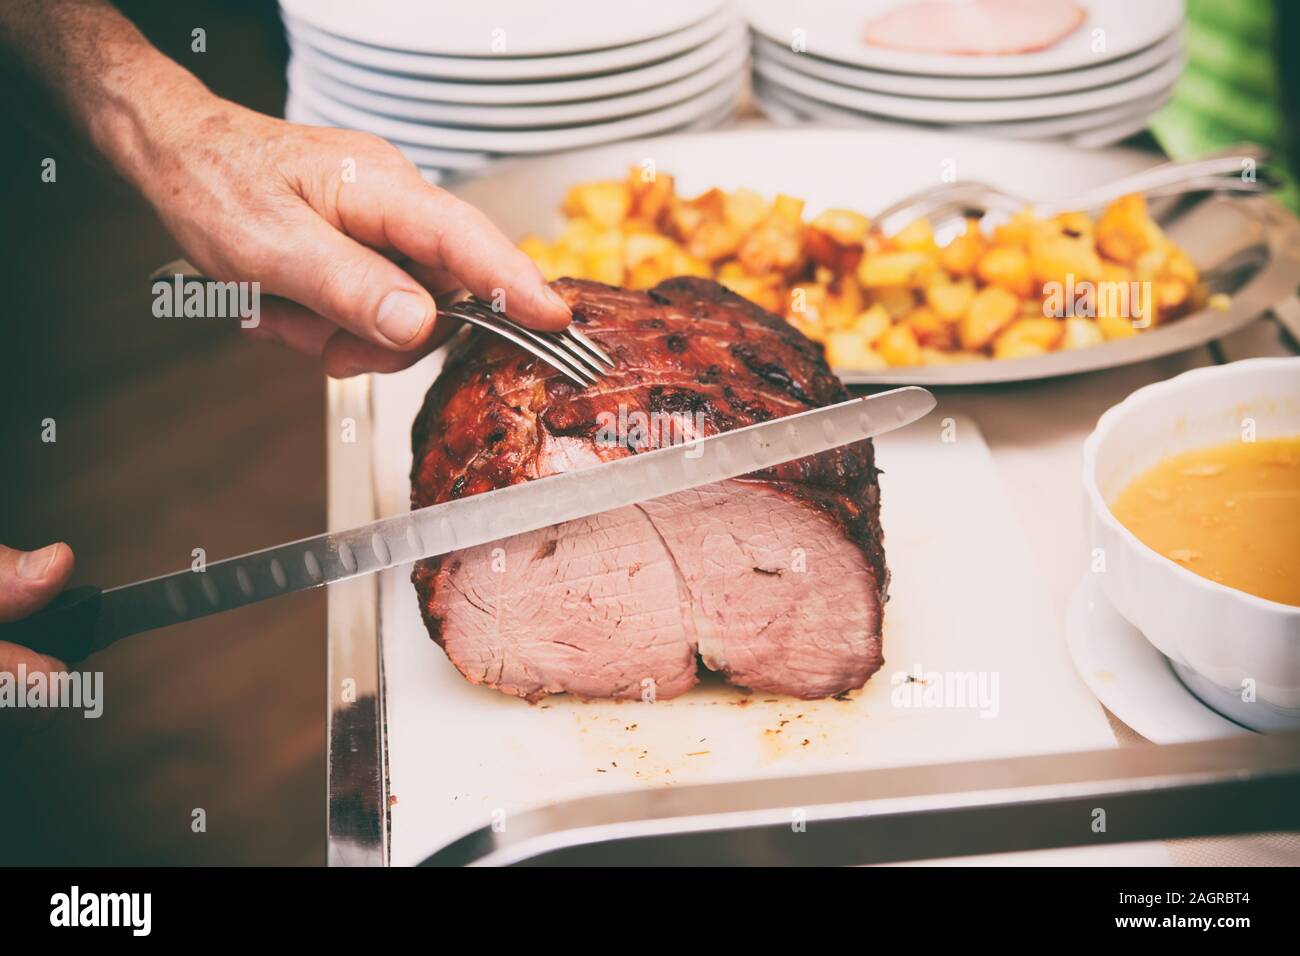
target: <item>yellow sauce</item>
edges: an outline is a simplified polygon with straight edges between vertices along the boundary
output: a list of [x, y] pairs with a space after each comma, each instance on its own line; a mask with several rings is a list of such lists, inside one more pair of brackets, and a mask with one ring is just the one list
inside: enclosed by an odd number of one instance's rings
[[1201, 576], [1269, 600], [1300, 606], [1300, 436], [1279, 439], [1239, 442], [1183, 453], [1162, 461], [1129, 484], [1112, 503], [1113, 514], [1147, 546]]

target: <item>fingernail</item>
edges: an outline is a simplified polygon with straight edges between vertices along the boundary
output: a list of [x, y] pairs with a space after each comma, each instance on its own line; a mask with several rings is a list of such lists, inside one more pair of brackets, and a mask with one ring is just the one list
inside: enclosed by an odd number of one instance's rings
[[43, 578], [53, 563], [58, 550], [58, 544], [52, 544], [33, 552], [23, 552], [19, 557], [16, 564], [17, 575], [22, 579], [35, 580]]
[[395, 291], [390, 293], [381, 301], [377, 318], [377, 326], [381, 334], [393, 344], [404, 345], [416, 337], [428, 319], [430, 311], [427, 299], [417, 294], [405, 291]]
[[547, 302], [561, 310], [567, 315], [571, 315], [570, 307], [556, 291], [548, 286], [543, 287], [543, 295]]

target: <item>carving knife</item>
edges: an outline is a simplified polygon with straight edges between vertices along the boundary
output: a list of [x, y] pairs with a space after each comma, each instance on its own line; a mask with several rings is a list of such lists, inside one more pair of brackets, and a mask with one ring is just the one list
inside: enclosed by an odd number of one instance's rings
[[348, 530], [328, 533], [207, 564], [203, 570], [189, 569], [105, 590], [87, 586], [66, 591], [50, 606], [24, 620], [0, 626], [0, 640], [22, 645], [72, 664], [126, 636], [195, 619], [264, 600], [474, 546], [757, 471], [882, 434], [920, 419], [935, 406], [934, 396], [920, 387], [904, 387], [823, 407], [581, 469], [426, 507]]

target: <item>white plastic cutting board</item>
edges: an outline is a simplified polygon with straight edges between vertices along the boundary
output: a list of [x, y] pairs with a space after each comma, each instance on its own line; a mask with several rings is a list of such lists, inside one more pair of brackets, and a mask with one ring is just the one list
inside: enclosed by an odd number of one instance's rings
[[[468, 830], [490, 823], [494, 812], [509, 814], [530, 806], [601, 792], [748, 778], [1113, 747], [1116, 743], [1099, 706], [1076, 676], [1062, 640], [1062, 623], [1047, 611], [1033, 560], [978, 430], [968, 418], [945, 420], [939, 413], [878, 440], [887, 559], [893, 575], [884, 631], [885, 667], [849, 700], [803, 701], [741, 691], [711, 680], [674, 700], [657, 702], [583, 702], [559, 695], [535, 705], [466, 682], [426, 634], [406, 568], [387, 572], [381, 578], [380, 611], [385, 674], [391, 794], [391, 863], [409, 865]], [[397, 513], [408, 507], [409, 426], [433, 372], [429, 363], [375, 381], [376, 476], [381, 514]], [[899, 707], [891, 699], [893, 674], [920, 672], [980, 673], [997, 679], [997, 714], [983, 717], [976, 709]]]

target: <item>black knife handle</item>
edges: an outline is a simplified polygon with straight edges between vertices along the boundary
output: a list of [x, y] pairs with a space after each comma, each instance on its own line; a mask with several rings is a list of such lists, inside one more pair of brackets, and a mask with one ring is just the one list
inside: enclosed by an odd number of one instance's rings
[[54, 601], [38, 612], [18, 621], [0, 624], [0, 641], [22, 646], [70, 665], [78, 663], [99, 648], [102, 589], [94, 586], [83, 586], [64, 591]]

